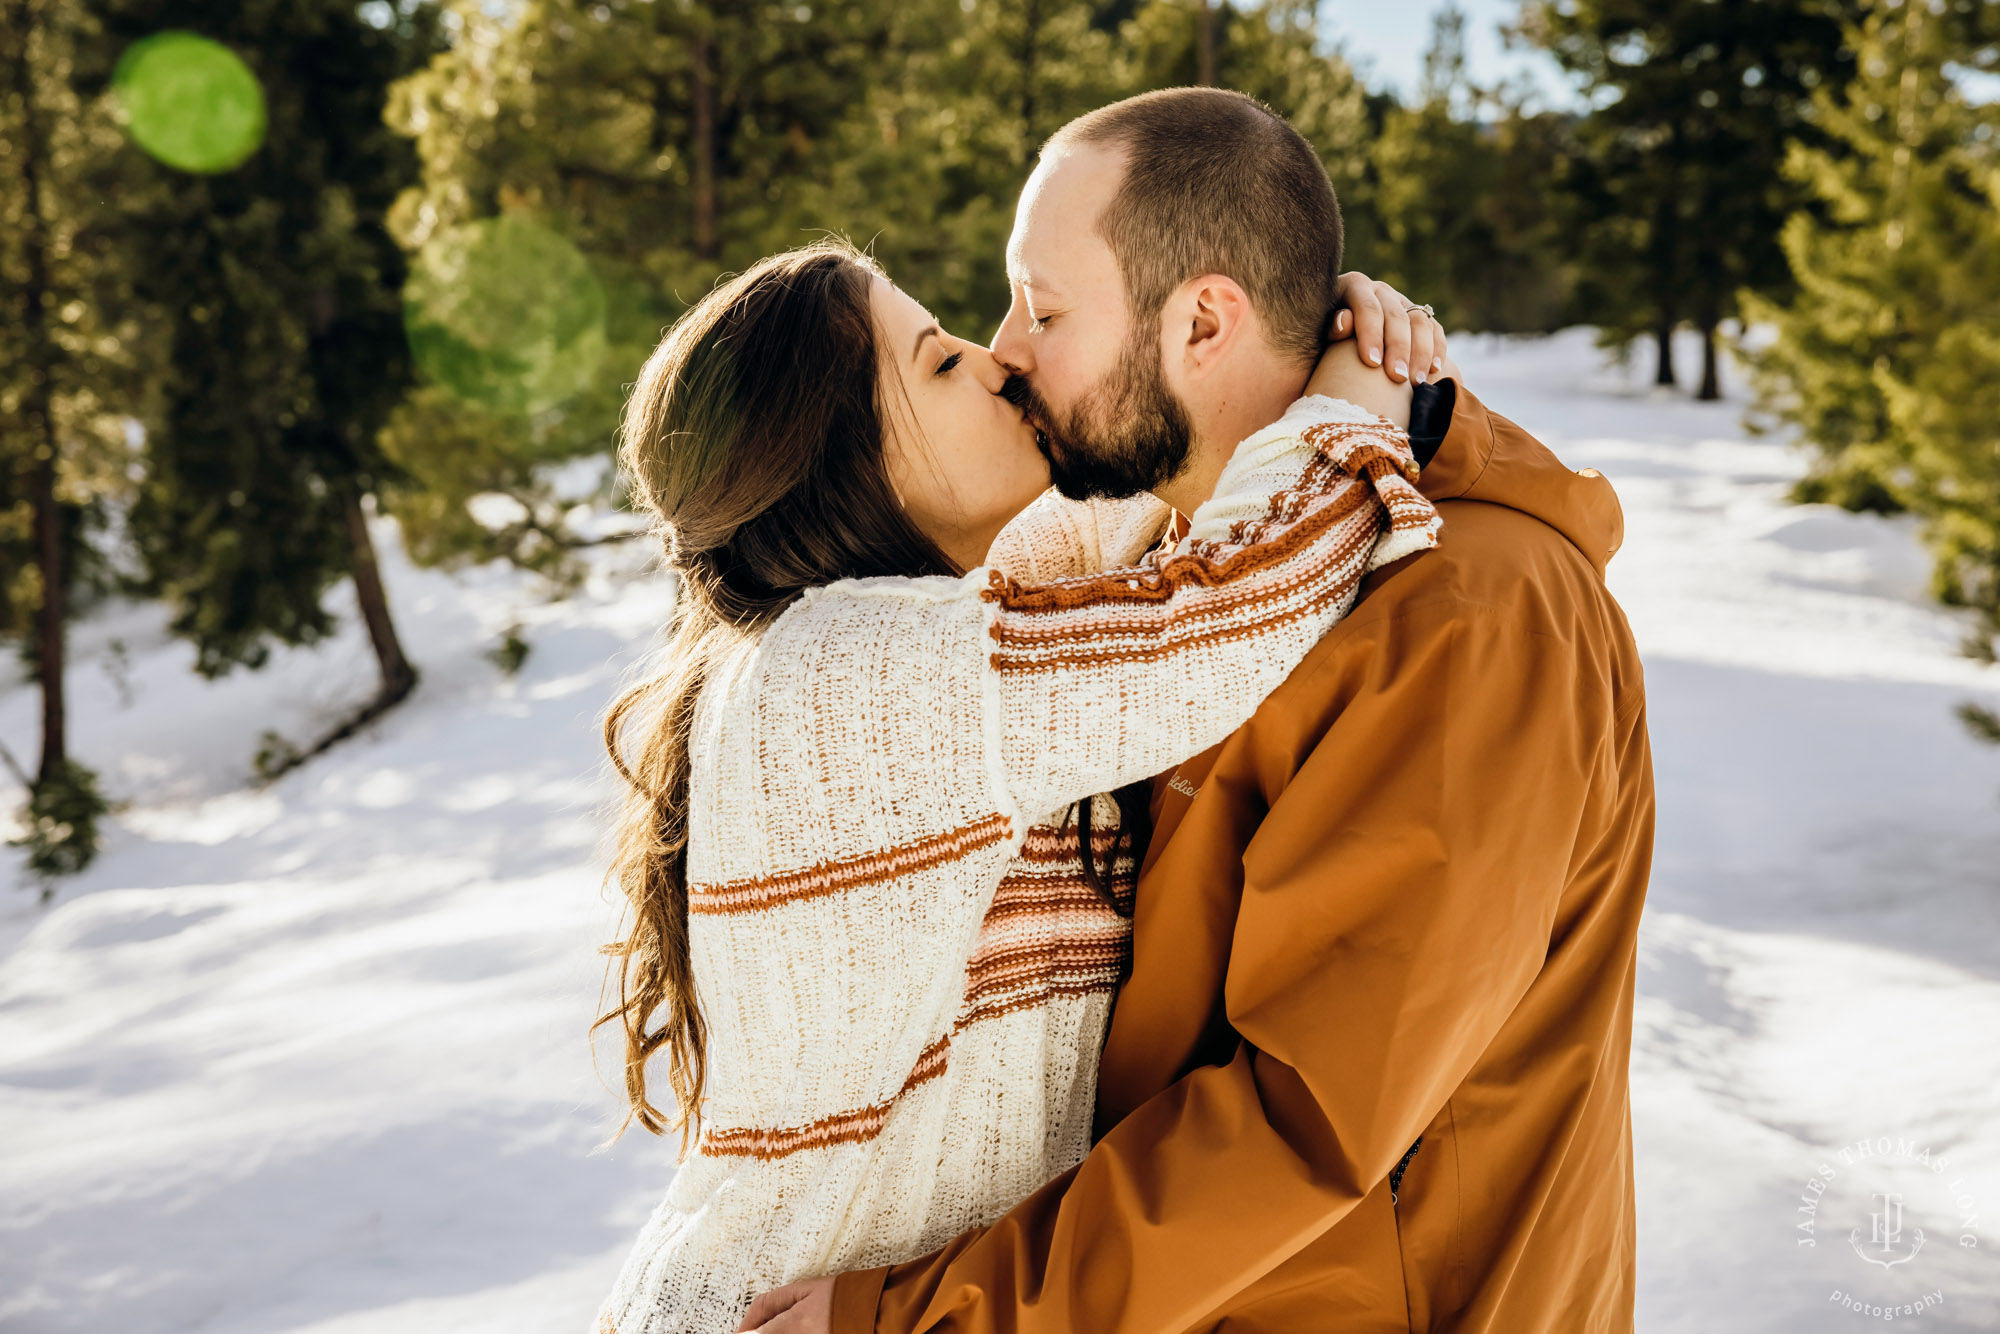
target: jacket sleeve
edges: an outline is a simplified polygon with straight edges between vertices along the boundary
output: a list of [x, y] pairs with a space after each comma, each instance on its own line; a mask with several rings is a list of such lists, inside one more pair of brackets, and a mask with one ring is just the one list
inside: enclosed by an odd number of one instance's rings
[[1381, 1182], [1462, 1081], [1539, 972], [1578, 833], [1577, 794], [1602, 758], [1602, 724], [1579, 716], [1577, 651], [1494, 610], [1418, 600], [1378, 619], [1356, 614], [1299, 694], [1325, 723], [1302, 741], [1288, 733], [1261, 784], [1271, 807], [1244, 857], [1242, 898], [1225, 986], [1228, 1019], [1244, 1041], [1230, 1063], [1195, 1070], [1115, 1124], [1076, 1170], [1049, 1184], [1000, 1220], [917, 1262], [841, 1276], [835, 1288], [835, 1333], [941, 1331], [1018, 1334], [1171, 1334], [1192, 1327], [1340, 1220]]

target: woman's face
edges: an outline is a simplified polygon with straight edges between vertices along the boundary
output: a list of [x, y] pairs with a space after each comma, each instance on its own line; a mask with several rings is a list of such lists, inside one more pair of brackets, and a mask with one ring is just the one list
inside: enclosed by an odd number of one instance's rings
[[871, 304], [880, 335], [885, 452], [890, 479], [912, 520], [962, 569], [980, 566], [999, 530], [1049, 486], [1049, 467], [1020, 411], [999, 395], [1007, 374], [984, 348], [947, 335], [915, 300], [879, 277], [872, 285]]

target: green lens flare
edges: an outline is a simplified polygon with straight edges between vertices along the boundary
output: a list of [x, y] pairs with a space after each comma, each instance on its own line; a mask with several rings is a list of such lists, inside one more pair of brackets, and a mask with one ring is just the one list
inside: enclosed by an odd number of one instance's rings
[[259, 81], [244, 62], [226, 46], [193, 33], [173, 31], [148, 36], [127, 49], [115, 69], [113, 84], [131, 138], [146, 152], [168, 166], [187, 172], [209, 174], [231, 170], [248, 158], [263, 142], [267, 126], [265, 98]]
[[536, 413], [561, 404], [588, 386], [606, 350], [604, 290], [581, 253], [562, 236], [523, 217], [510, 215], [453, 228], [428, 242], [417, 255], [404, 290], [405, 327], [418, 368], [427, 378], [502, 413]]

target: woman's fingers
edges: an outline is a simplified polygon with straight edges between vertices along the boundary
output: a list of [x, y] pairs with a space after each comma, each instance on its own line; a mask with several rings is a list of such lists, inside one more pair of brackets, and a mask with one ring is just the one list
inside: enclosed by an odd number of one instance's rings
[[1394, 382], [1426, 382], [1439, 376], [1448, 355], [1446, 337], [1440, 324], [1390, 284], [1376, 281], [1356, 271], [1340, 275], [1336, 296], [1341, 305], [1331, 324], [1330, 343], [1354, 337], [1364, 363], [1382, 368]]
[[1413, 382], [1423, 383], [1431, 379], [1437, 358], [1435, 350], [1438, 340], [1438, 325], [1418, 308], [1407, 312], [1411, 344], [1409, 362]]
[[834, 1279], [828, 1276], [801, 1280], [764, 1294], [753, 1301], [737, 1334], [829, 1334], [831, 1323], [831, 1301]]
[[753, 1301], [738, 1328], [738, 1334], [746, 1334], [759, 1330], [784, 1311], [796, 1303], [802, 1294], [799, 1290], [803, 1285], [793, 1284], [764, 1293]]
[[1389, 313], [1384, 322], [1383, 366], [1393, 381], [1400, 383], [1410, 379], [1412, 343], [1412, 315], [1406, 308], [1408, 304], [1394, 288], [1378, 281], [1375, 285], [1380, 308]]
[[1350, 287], [1344, 276], [1342, 286], [1347, 308], [1352, 316], [1352, 327], [1362, 359], [1370, 365], [1379, 366], [1383, 365], [1385, 316], [1381, 301], [1374, 290], [1376, 285], [1365, 279]]

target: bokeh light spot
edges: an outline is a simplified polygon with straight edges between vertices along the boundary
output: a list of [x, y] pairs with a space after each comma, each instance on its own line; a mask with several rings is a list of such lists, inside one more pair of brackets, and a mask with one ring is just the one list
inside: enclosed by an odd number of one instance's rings
[[540, 412], [570, 399], [589, 384], [606, 350], [606, 295], [584, 256], [560, 234], [516, 214], [461, 225], [435, 237], [419, 251], [404, 292], [405, 324], [416, 365], [425, 376], [466, 398], [503, 412]]
[[263, 142], [267, 126], [266, 104], [260, 82], [240, 57], [226, 46], [193, 33], [172, 30], [143, 39], [126, 50], [114, 72], [114, 88], [132, 139], [146, 152], [168, 166], [192, 173], [219, 173], [241, 165]]

